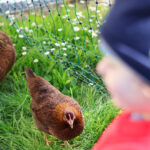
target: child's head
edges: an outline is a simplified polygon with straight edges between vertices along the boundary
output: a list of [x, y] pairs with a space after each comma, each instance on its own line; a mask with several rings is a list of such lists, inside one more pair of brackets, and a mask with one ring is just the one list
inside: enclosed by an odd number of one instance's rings
[[104, 24], [100, 29], [100, 36], [104, 40], [100, 43], [103, 46], [101, 50], [103, 50], [108, 56], [103, 59], [97, 66], [97, 70], [99, 74], [100, 74], [104, 77], [104, 81], [113, 98], [117, 105], [121, 106], [121, 107], [129, 109], [134, 112], [146, 113], [150, 113], [150, 32], [149, 28], [150, 24], [150, 10], [149, 12], [150, 2], [147, 0], [140, 1], [134, 0], [126, 0], [122, 1], [120, 0], [116, 0]]
[[112, 98], [116, 105], [122, 108], [126, 108], [130, 110], [130, 111], [142, 113], [150, 113], [150, 85], [148, 84], [137, 74], [123, 62], [117, 58], [115, 57], [106, 56], [98, 63], [96, 68], [98, 73], [104, 78], [105, 85], [112, 96]]

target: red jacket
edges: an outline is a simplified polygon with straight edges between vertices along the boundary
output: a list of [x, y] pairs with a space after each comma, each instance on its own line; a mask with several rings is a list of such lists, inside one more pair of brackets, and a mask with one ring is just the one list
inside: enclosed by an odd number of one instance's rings
[[130, 119], [130, 113], [128, 112], [124, 112], [116, 117], [113, 121], [107, 128], [103, 133], [99, 140], [98, 141], [93, 147], [92, 150], [150, 150], [150, 121], [142, 120], [136, 120]]

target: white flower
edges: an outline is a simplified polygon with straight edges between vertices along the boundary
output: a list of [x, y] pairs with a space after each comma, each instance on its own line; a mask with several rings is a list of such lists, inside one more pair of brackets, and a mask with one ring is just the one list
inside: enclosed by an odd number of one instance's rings
[[78, 27], [74, 27], [74, 29], [76, 32], [80, 30], [80, 28]]
[[85, 18], [82, 14], [82, 12], [78, 12], [76, 13], [78, 17], [79, 19], [80, 17]]
[[89, 18], [89, 22], [92, 22], [94, 20], [90, 19]]
[[100, 13], [100, 10], [97, 10], [97, 13]]
[[92, 32], [92, 37], [97, 37], [97, 36], [96, 32]]
[[97, 35], [100, 31], [99, 30], [95, 30], [95, 32]]
[[82, 16], [82, 12], [77, 12], [77, 14], [76, 12], [77, 16]]
[[36, 25], [34, 21], [32, 24], [32, 26], [35, 26]]
[[24, 46], [21, 48], [24, 50], [26, 50], [26, 47]]
[[43, 41], [43, 44], [46, 44], [46, 41]]
[[4, 26], [4, 23], [0, 23], [0, 27]]
[[71, 24], [75, 25], [79, 22], [74, 22]]
[[16, 45], [17, 44], [13, 44], [14, 48]]
[[85, 27], [83, 27], [84, 31], [87, 31], [87, 28]]
[[62, 28], [59, 28], [58, 31], [61, 32], [62, 30]]
[[43, 54], [45, 55], [49, 55], [49, 51], [48, 51]]
[[61, 6], [62, 7], [64, 7], [63, 3]]
[[55, 43], [55, 46], [59, 47], [61, 45], [59, 43]]
[[11, 20], [14, 20], [15, 19], [14, 15], [11, 15], [9, 16]]
[[109, 3], [101, 3], [101, 5], [106, 7], [109, 6]]
[[62, 55], [67, 56], [67, 54], [65, 53]]
[[18, 36], [21, 38], [25, 37], [21, 34]]
[[55, 49], [56, 48], [52, 48], [51, 51], [54, 51]]
[[47, 17], [43, 15], [43, 18]]
[[84, 0], [80, 0], [80, 3], [83, 4], [86, 2]]
[[65, 51], [68, 49], [66, 48], [61, 48]]
[[32, 15], [35, 15], [35, 12], [32, 12]]
[[29, 32], [30, 33], [32, 33], [34, 31], [30, 29]]
[[15, 31], [19, 33], [20, 31], [20, 29], [18, 29]]
[[95, 85], [92, 83], [87, 84], [90, 86], [91, 86]]
[[81, 38], [79, 37], [74, 37], [74, 40], [79, 40]]
[[70, 7], [74, 7], [74, 5], [72, 4], [67, 5]]
[[89, 33], [92, 33], [92, 30], [88, 30]]
[[102, 16], [99, 16], [99, 19], [102, 19]]
[[96, 21], [97, 24], [100, 24], [100, 21]]
[[28, 33], [29, 30], [28, 27], [25, 27], [25, 29]]
[[10, 12], [9, 10], [5, 12], [7, 15], [11, 13]]
[[63, 43], [60, 44], [63, 46], [65, 46], [67, 44], [63, 42]]
[[31, 1], [27, 1], [28, 6], [29, 5], [32, 4]]
[[34, 59], [33, 62], [36, 63], [38, 62], [38, 59]]
[[93, 18], [97, 17], [95, 15], [91, 15], [92, 19]]
[[26, 55], [27, 53], [26, 52], [22, 52], [22, 55]]
[[68, 48], [71, 48], [71, 45], [68, 45]]
[[33, 7], [32, 3], [28, 6], [31, 8]]
[[90, 7], [88, 8], [92, 11], [96, 11], [96, 7]]
[[12, 23], [11, 21], [9, 25], [12, 26], [13, 25], [13, 21]]
[[64, 19], [68, 17], [69, 17], [69, 15], [65, 15], [61, 17], [64, 18]]
[[75, 22], [78, 20], [76, 18], [72, 20]]

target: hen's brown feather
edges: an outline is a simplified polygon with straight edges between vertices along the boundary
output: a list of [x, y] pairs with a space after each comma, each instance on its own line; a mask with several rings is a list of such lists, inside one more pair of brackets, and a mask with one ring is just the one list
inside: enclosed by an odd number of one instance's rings
[[[77, 136], [83, 131], [84, 125], [84, 119], [81, 110], [80, 106], [75, 100], [68, 96], [64, 95], [47, 81], [39, 76], [37, 76], [33, 73], [31, 69], [26, 68], [26, 76], [29, 90], [32, 96], [32, 100], [31, 107], [33, 115], [34, 120], [37, 127], [39, 129], [45, 132], [54, 136], [59, 139], [64, 140], [69, 140]], [[74, 112], [75, 116], [74, 124], [72, 130], [70, 127], [63, 119], [63, 115], [65, 111], [69, 111]]]
[[11, 40], [5, 33], [1, 32], [0, 33], [0, 81], [2, 80], [11, 68], [13, 65], [15, 61], [16, 57], [16, 53]]

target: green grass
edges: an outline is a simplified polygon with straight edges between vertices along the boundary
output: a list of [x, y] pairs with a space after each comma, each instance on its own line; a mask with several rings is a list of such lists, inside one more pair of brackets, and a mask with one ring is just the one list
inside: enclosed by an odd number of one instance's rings
[[[85, 119], [85, 128], [82, 134], [69, 142], [74, 150], [90, 150], [108, 124], [116, 115], [118, 111], [112, 104], [103, 84], [100, 77], [95, 76], [95, 73], [88, 74], [86, 71], [90, 71], [89, 68], [86, 68], [87, 64], [94, 72], [96, 64], [102, 56], [98, 49], [97, 37], [91, 39], [91, 35], [87, 31], [84, 35], [83, 30], [81, 30], [75, 34], [81, 38], [78, 42], [74, 40], [74, 33], [70, 23], [63, 19], [63, 25], [57, 14], [56, 8], [53, 8], [52, 16], [47, 16], [44, 19], [46, 27], [42, 27], [37, 30], [36, 28], [31, 26], [31, 23], [35, 21], [35, 16], [36, 18], [36, 24], [43, 24], [43, 21], [41, 17], [41, 12], [37, 12], [36, 16], [30, 13], [26, 20], [22, 22], [18, 17], [16, 21], [17, 28], [10, 26], [8, 20], [3, 17], [0, 18], [0, 22], [4, 22], [4, 26], [0, 27], [0, 29], [8, 34], [16, 45], [15, 47], [17, 55], [16, 62], [11, 70], [0, 84], [0, 150], [57, 150], [68, 149], [60, 145], [63, 142], [51, 136], [48, 136], [49, 141], [55, 141], [47, 147], [44, 143], [43, 133], [36, 128], [33, 121], [31, 109], [30, 110], [31, 97], [28, 91], [25, 79], [24, 67], [30, 67], [38, 75], [43, 77], [50, 82], [64, 94], [68, 95], [76, 99], [80, 103]], [[62, 40], [67, 41], [67, 46], [71, 44], [71, 48], [67, 48], [65, 52], [68, 57], [63, 56], [64, 52], [61, 50], [63, 46], [58, 47], [54, 45], [56, 42], [61, 44]], [[82, 27], [87, 27], [89, 25], [87, 12], [85, 8], [82, 11], [85, 18], [80, 20], [84, 23]], [[15, 29], [23, 27], [23, 33], [28, 36], [29, 42], [24, 38], [19, 38], [19, 33], [17, 33]], [[54, 52], [49, 54], [49, 57], [42, 55], [51, 48], [55, 48]], [[99, 7], [103, 17], [107, 9], [107, 8]], [[34, 33], [30, 34], [25, 31], [25, 27], [32, 29]], [[23, 50], [22, 49], [23, 46], [27, 47], [27, 55], [22, 55]], [[71, 18], [75, 18], [74, 9], [69, 12]], [[92, 28], [96, 30], [95, 23], [96, 25], [96, 19], [91, 24]], [[64, 7], [60, 13], [62, 16], [66, 14]], [[62, 33], [58, 32], [58, 29], [63, 27], [65, 25]], [[97, 83], [92, 86], [88, 86], [90, 82]], [[77, 11], [81, 10], [81, 6], [77, 6]], [[52, 34], [47, 34], [44, 30], [46, 29]], [[33, 62], [34, 59], [39, 59], [38, 63]], [[32, 19], [29, 25], [28, 18]], [[66, 64], [65, 62], [71, 62], [71, 65]], [[77, 49], [73, 48], [76, 43]], [[57, 36], [57, 41], [53, 36]], [[46, 44], [41, 43], [46, 40]], [[32, 43], [35, 39], [36, 44]], [[88, 52], [83, 51], [85, 48]], [[90, 12], [91, 16], [94, 12]], [[79, 26], [78, 24], [73, 26]], [[85, 41], [87, 45], [84, 45]], [[93, 50], [93, 44], [95, 47]], [[99, 57], [95, 57], [96, 54]]]

